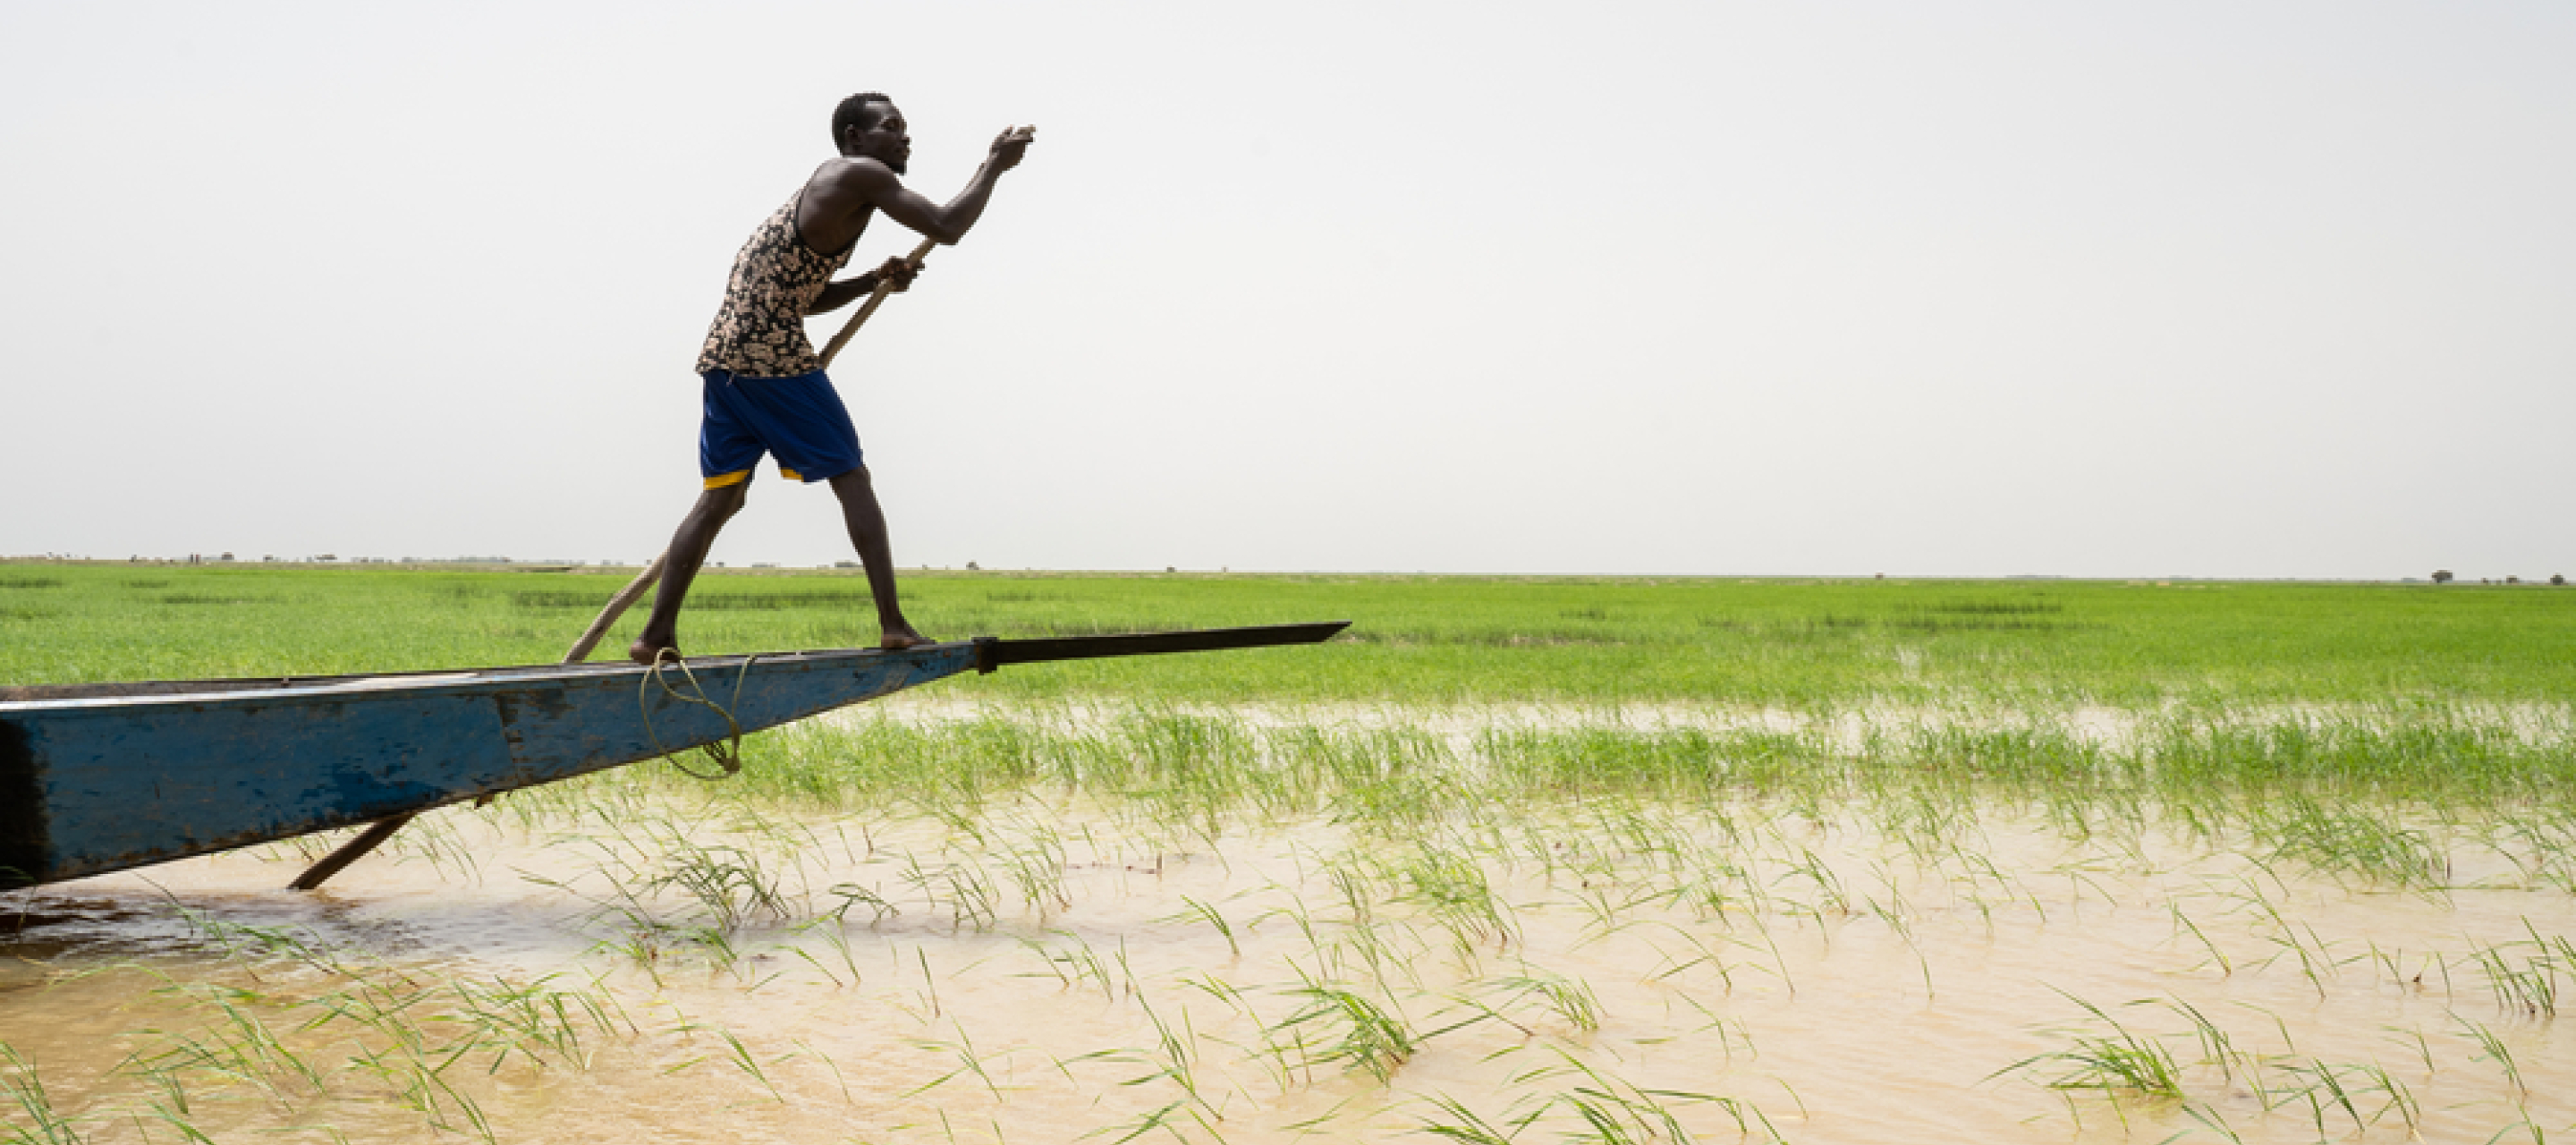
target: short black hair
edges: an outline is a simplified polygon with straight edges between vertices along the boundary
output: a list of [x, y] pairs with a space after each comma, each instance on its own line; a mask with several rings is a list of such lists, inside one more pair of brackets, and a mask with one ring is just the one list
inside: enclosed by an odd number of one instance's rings
[[877, 117], [872, 117], [866, 110], [871, 103], [893, 103], [888, 95], [877, 92], [861, 92], [850, 96], [839, 103], [832, 117], [833, 142], [836, 150], [853, 126], [864, 130], [874, 126]]

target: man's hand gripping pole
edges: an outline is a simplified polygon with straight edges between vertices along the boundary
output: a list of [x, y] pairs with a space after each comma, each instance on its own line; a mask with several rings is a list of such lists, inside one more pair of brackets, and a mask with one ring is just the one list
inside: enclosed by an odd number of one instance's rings
[[[891, 278], [880, 278], [871, 295], [832, 338], [818, 356], [822, 367], [827, 368], [840, 351], [893, 291], [896, 286]], [[924, 239], [905, 260], [916, 269], [938, 244], [936, 240]]]

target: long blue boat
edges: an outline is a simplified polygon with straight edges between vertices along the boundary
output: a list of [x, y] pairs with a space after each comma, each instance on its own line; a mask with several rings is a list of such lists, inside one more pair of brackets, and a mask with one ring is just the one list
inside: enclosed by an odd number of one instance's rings
[[[1322, 642], [1347, 625], [1330, 623], [1031, 640], [984, 638], [897, 651], [837, 650], [695, 658], [650, 669], [630, 664], [586, 664], [355, 676], [0, 687], [0, 887], [50, 883], [373, 821], [386, 833], [417, 812], [707, 745], [959, 674], [1033, 662]], [[339, 867], [325, 863], [296, 884], [311, 886]]]

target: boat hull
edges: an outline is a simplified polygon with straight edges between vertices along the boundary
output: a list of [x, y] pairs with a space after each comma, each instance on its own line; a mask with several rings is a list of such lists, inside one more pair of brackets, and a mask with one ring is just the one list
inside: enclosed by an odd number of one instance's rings
[[406, 814], [702, 746], [971, 670], [978, 666], [973, 643], [951, 643], [895, 652], [850, 650], [692, 659], [686, 669], [582, 665], [306, 681], [238, 681], [49, 689], [50, 697], [0, 699], [0, 886], [44, 883], [112, 871]]

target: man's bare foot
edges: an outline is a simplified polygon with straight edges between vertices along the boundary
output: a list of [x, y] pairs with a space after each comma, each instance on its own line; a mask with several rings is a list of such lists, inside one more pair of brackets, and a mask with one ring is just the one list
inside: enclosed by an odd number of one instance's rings
[[936, 642], [912, 629], [907, 623], [885, 629], [879, 647], [884, 650], [903, 650]]
[[629, 658], [639, 665], [651, 666], [665, 659], [675, 661], [680, 660], [680, 654], [675, 644], [640, 638], [629, 647]]

